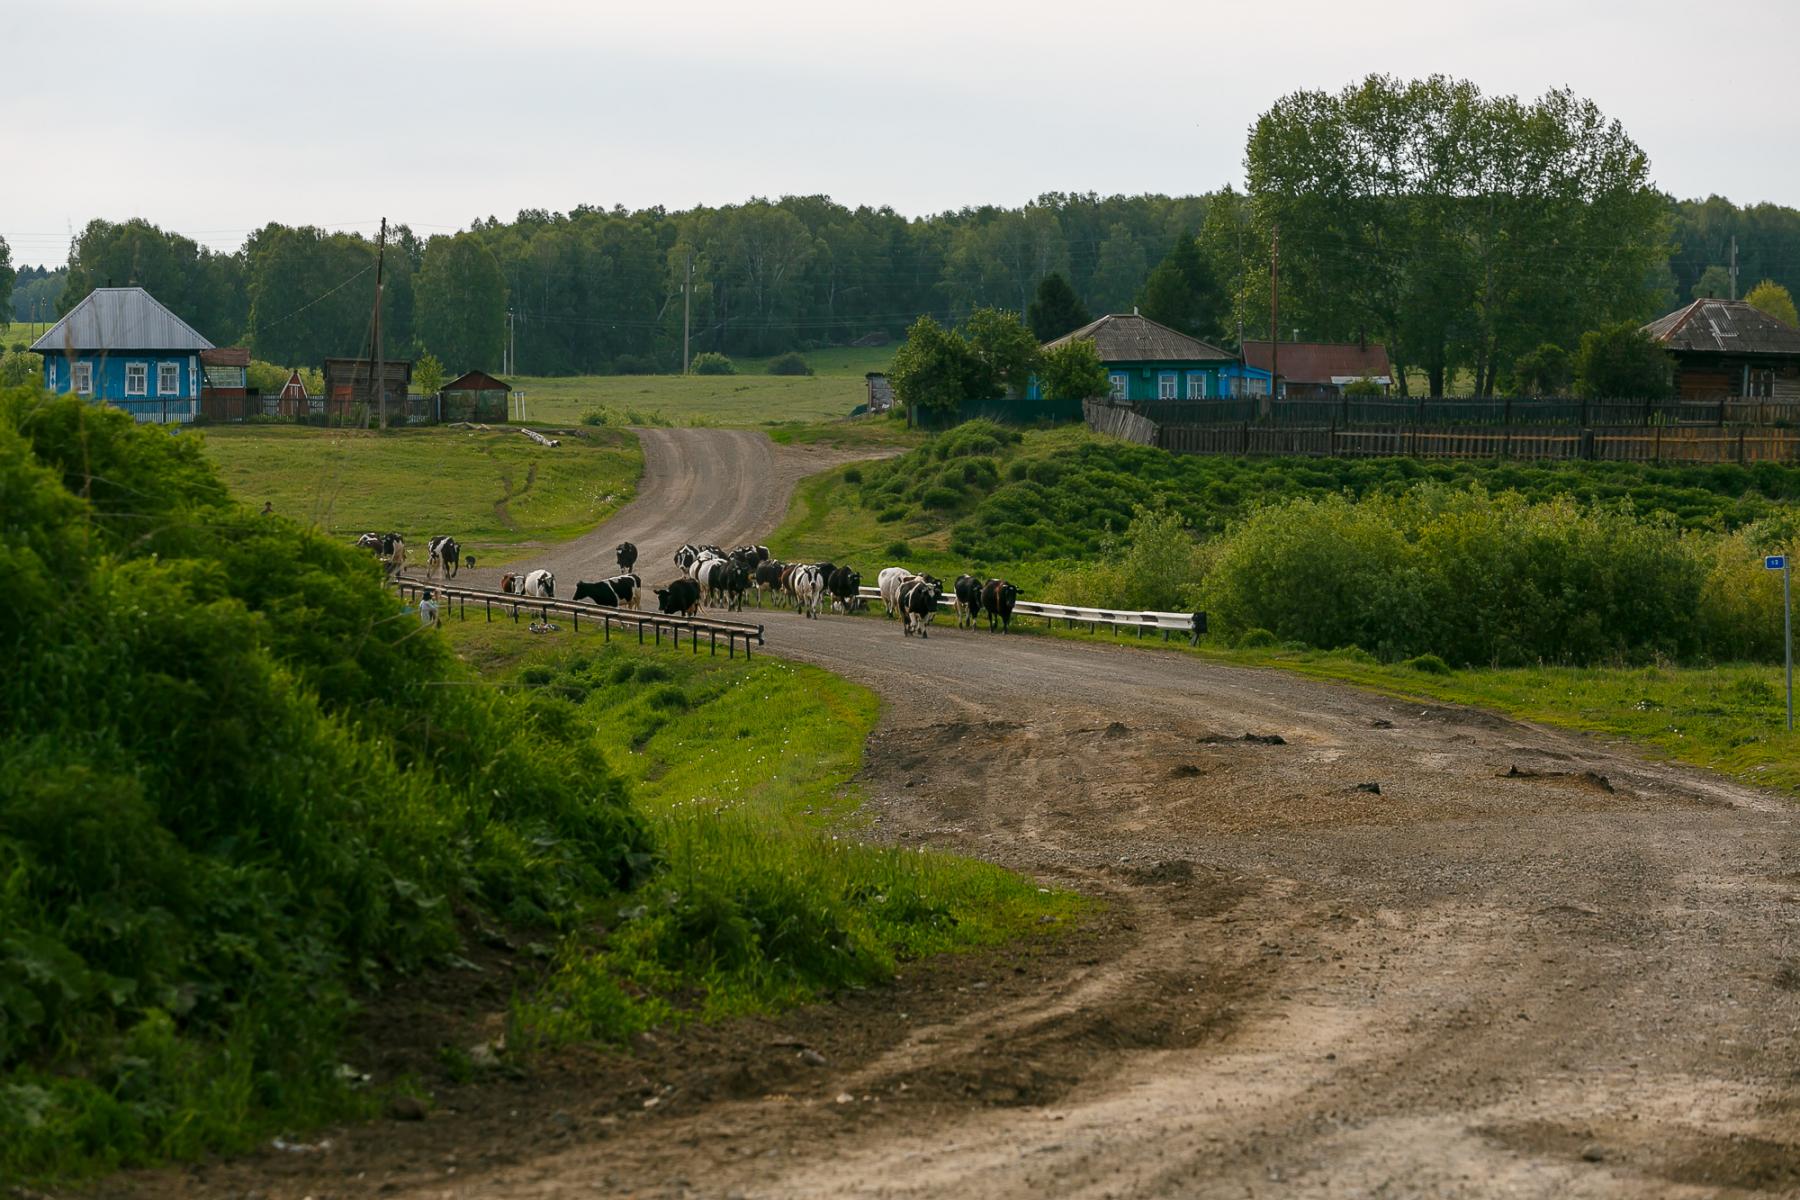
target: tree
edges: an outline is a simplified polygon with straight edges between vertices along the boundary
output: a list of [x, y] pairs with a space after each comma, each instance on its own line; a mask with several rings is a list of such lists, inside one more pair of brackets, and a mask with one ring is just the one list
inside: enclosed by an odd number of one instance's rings
[[1726, 268], [1715, 264], [1707, 267], [1693, 286], [1690, 293], [1693, 299], [1714, 298], [1725, 298], [1729, 295], [1731, 285], [1729, 273]]
[[1544, 343], [1514, 361], [1511, 374], [1515, 393], [1525, 396], [1558, 396], [1566, 393], [1574, 376], [1574, 362], [1567, 351], [1552, 343]]
[[927, 314], [918, 318], [908, 330], [906, 340], [895, 353], [888, 374], [896, 399], [910, 411], [955, 412], [970, 394], [970, 380], [982, 372], [967, 342], [959, 333], [945, 329]]
[[460, 370], [499, 370], [505, 335], [506, 286], [499, 265], [477, 235], [465, 233], [449, 237], [434, 237], [427, 243], [416, 289], [416, 318], [419, 340], [427, 351]]
[[1069, 341], [1045, 351], [1038, 375], [1041, 390], [1046, 399], [1053, 401], [1083, 400], [1107, 394], [1109, 387], [1108, 374], [1091, 339], [1082, 338]]
[[1027, 312], [1027, 321], [1033, 333], [1040, 342], [1047, 342], [1088, 324], [1092, 319], [1073, 289], [1061, 273], [1053, 272], [1042, 279]]
[[1100, 246], [1087, 300], [1100, 312], [1119, 312], [1126, 308], [1142, 286], [1150, 267], [1142, 240], [1123, 221], [1112, 224]]
[[429, 396], [435, 394], [441, 390], [445, 381], [445, 370], [439, 359], [427, 351], [416, 361], [411, 382], [418, 393]]
[[1793, 327], [1800, 327], [1800, 314], [1788, 289], [1768, 279], [1764, 279], [1748, 292], [1745, 299], [1752, 307]]
[[1023, 393], [1040, 364], [1042, 352], [1037, 340], [1015, 312], [979, 307], [971, 313], [962, 330], [975, 370], [969, 381], [968, 399], [989, 399], [1009, 392]]
[[1575, 365], [1577, 386], [1582, 396], [1592, 399], [1664, 399], [1673, 394], [1673, 363], [1667, 352], [1629, 320], [1587, 332], [1581, 338]]
[[41, 378], [42, 360], [39, 355], [9, 348], [0, 354], [0, 387], [11, 387], [29, 383], [38, 383]]
[[65, 314], [97, 287], [140, 286], [217, 345], [235, 344], [242, 336], [245, 328], [246, 300], [243, 258], [216, 253], [177, 233], [167, 232], [140, 218], [117, 224], [96, 218], [83, 229], [71, 246], [66, 282], [58, 302], [58, 311]]
[[12, 294], [16, 273], [12, 264], [10, 248], [4, 237], [0, 237], [0, 328], [4, 328], [11, 323], [12, 311]]
[[1144, 316], [1183, 333], [1202, 338], [1217, 337], [1222, 330], [1228, 309], [1228, 302], [1193, 236], [1180, 236], [1167, 256], [1151, 273], [1139, 298], [1139, 308]]

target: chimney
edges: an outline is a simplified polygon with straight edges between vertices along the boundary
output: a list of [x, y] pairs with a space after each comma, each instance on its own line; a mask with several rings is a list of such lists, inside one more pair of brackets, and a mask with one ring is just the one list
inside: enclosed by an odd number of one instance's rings
[[1133, 316], [1140, 316], [1139, 307], [1134, 304], [1133, 309]]

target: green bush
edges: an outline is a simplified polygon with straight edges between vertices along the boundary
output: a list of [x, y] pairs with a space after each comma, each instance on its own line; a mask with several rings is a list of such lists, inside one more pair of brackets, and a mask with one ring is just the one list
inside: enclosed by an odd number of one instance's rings
[[904, 560], [912, 556], [912, 548], [906, 540], [896, 540], [885, 547], [884, 554], [891, 558], [898, 560]]
[[1236, 639], [1235, 644], [1238, 648], [1251, 649], [1272, 647], [1278, 644], [1278, 639], [1271, 631], [1261, 628], [1253, 628], [1244, 632]]
[[693, 357], [690, 368], [692, 374], [707, 376], [725, 376], [735, 374], [735, 366], [729, 357], [721, 353], [708, 351]]
[[814, 370], [798, 352], [791, 351], [778, 355], [770, 360], [766, 369], [768, 374], [779, 376], [810, 376], [814, 374]]
[[1452, 673], [1451, 668], [1442, 658], [1434, 654], [1424, 654], [1406, 660], [1403, 665], [1414, 670], [1424, 673], [1438, 675], [1447, 675]]
[[0, 1176], [131, 1162], [237, 1144], [288, 1121], [313, 1119], [354, 1103], [337, 1077], [338, 1041], [358, 990], [441, 960], [461, 945], [457, 913], [522, 924], [557, 926], [637, 879], [650, 863], [650, 838], [596, 746], [569, 720], [566, 702], [432, 685], [461, 677], [462, 667], [385, 589], [371, 557], [230, 501], [195, 436], [173, 436], [112, 410], [23, 390], [0, 395], [0, 563], [10, 584], [0, 599], [0, 964]]
[[845, 483], [854, 485], [859, 484], [863, 481], [863, 476], [861, 470], [856, 467], [850, 467], [845, 470], [843, 474], [843, 479]]

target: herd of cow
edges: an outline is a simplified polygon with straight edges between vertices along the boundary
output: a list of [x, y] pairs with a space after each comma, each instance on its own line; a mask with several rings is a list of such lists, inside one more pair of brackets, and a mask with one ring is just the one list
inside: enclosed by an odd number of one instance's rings
[[[790, 607], [814, 620], [826, 609], [850, 613], [864, 607], [860, 574], [855, 569], [828, 562], [788, 564], [774, 559], [766, 545], [742, 545], [728, 551], [712, 544], [681, 545], [672, 558], [681, 575], [665, 587], [650, 589], [662, 614], [693, 616], [705, 609], [742, 610], [746, 597], [754, 593], [759, 608], [766, 602]], [[878, 573], [878, 591], [888, 617], [900, 616], [904, 635], [924, 637], [946, 591], [937, 577], [890, 566]], [[1002, 578], [983, 581], [967, 573], [956, 579], [952, 591], [959, 628], [971, 628], [986, 612], [990, 631], [1007, 631], [1019, 591]], [[634, 570], [639, 552], [632, 542], [623, 542], [614, 551], [620, 574], [607, 579], [577, 582], [573, 598], [603, 607], [637, 610], [646, 589]], [[504, 573], [500, 591], [532, 598], [555, 599], [555, 577], [549, 570]], [[399, 534], [366, 534], [356, 544], [377, 553], [391, 575], [400, 573], [406, 562], [405, 542]], [[441, 572], [450, 579], [458, 572], [460, 548], [452, 538], [442, 535], [428, 541], [427, 580]]]

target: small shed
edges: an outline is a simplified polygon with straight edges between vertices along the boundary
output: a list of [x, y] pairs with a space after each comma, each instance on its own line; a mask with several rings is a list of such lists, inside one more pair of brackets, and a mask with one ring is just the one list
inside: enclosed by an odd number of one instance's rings
[[278, 394], [278, 400], [285, 402], [304, 402], [310, 400], [304, 381], [298, 369], [292, 369], [288, 379], [283, 385]]
[[480, 370], [472, 370], [447, 383], [440, 391], [439, 419], [445, 421], [505, 422], [509, 415], [510, 385]]
[[884, 372], [867, 372], [865, 376], [867, 389], [867, 405], [869, 412], [878, 414], [888, 412], [893, 406], [893, 393], [890, 380]]
[[403, 423], [407, 417], [407, 399], [413, 364], [407, 360], [388, 360], [383, 363], [382, 386], [377, 389], [375, 363], [372, 359], [327, 358], [324, 363], [324, 396], [330, 422], [360, 422], [366, 414], [374, 418], [379, 412], [380, 397], [385, 394], [388, 421]]
[[1280, 371], [1280, 395], [1290, 399], [1340, 398], [1346, 385], [1364, 380], [1377, 384], [1386, 395], [1392, 384], [1392, 369], [1384, 344], [1368, 342], [1286, 342], [1273, 345], [1268, 341], [1245, 340], [1242, 347], [1245, 363], [1266, 375], [1273, 365]]
[[1675, 360], [1678, 394], [1683, 399], [1701, 400], [1725, 398], [1769, 399], [1780, 402], [1800, 402], [1800, 330], [1742, 301], [1703, 298], [1642, 327], [1642, 332], [1663, 346]]

